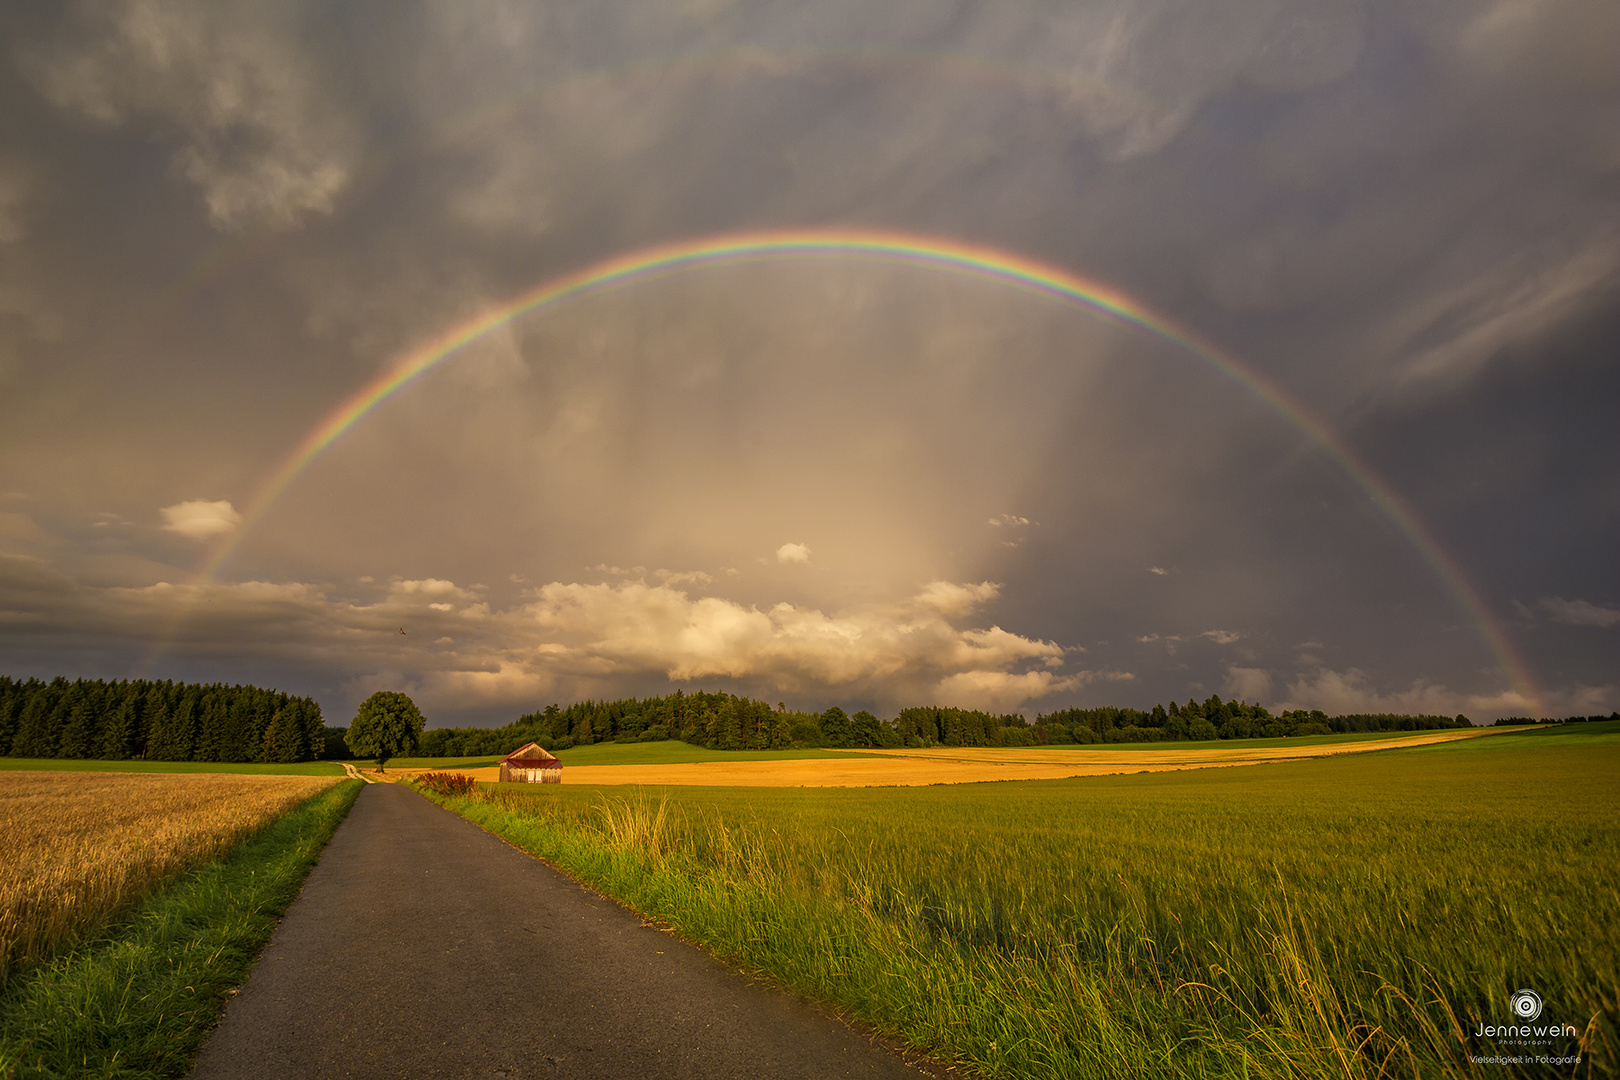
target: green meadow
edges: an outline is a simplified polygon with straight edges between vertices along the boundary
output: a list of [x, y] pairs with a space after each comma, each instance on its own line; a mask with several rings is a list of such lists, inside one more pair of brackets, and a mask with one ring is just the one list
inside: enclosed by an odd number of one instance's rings
[[[1443, 1077], [1616, 1074], [1620, 876], [1620, 725], [1604, 723], [1502, 735], [1458, 744], [1256, 766], [1012, 783], [889, 789], [505, 787], [443, 802], [736, 964], [774, 977], [934, 1054], [995, 1077]], [[1542, 1022], [1570, 1023], [1580, 1032], [1554, 1049], [1583, 1057], [1581, 1067], [1474, 1065], [1469, 1056], [1510, 1051], [1475, 1029], [1511, 1023], [1510, 994], [1533, 987], [1546, 1004]]]

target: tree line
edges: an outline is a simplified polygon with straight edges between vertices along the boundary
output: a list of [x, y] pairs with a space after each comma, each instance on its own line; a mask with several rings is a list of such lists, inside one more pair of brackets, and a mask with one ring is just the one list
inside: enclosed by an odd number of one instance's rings
[[[1472, 727], [1465, 715], [1351, 714], [1329, 716], [1320, 711], [1289, 710], [1274, 715], [1261, 705], [1210, 697], [1145, 710], [1123, 707], [1071, 708], [1035, 716], [936, 706], [904, 708], [887, 721], [864, 709], [850, 715], [837, 705], [817, 714], [732, 694], [676, 690], [672, 695], [547, 705], [500, 727], [432, 728], [421, 733], [414, 754], [426, 757], [503, 755], [532, 740], [553, 751], [595, 743], [674, 739], [713, 749], [768, 750], [796, 747], [883, 748], [950, 746], [991, 747], [1287, 737], [1354, 732], [1396, 732]], [[346, 727], [323, 727], [320, 706], [312, 699], [251, 686], [148, 681], [22, 680], [0, 676], [0, 755], [29, 758], [83, 758], [237, 762], [292, 762], [351, 756]], [[1516, 717], [1499, 723], [1533, 723]]]
[[825, 745], [821, 723], [827, 714], [799, 712], [733, 694], [677, 691], [667, 696], [603, 701], [587, 700], [563, 707], [555, 704], [521, 716], [501, 728], [436, 728], [425, 731], [415, 753], [432, 758], [504, 754], [532, 740], [553, 751], [599, 742], [625, 742], [676, 739], [716, 749], [784, 749], [794, 745]]
[[677, 691], [668, 696], [580, 702], [564, 707], [552, 704], [498, 728], [439, 728], [426, 731], [415, 753], [431, 758], [503, 754], [532, 740], [554, 752], [591, 743], [675, 739], [714, 749], [783, 749], [791, 747], [882, 748], [949, 746], [1017, 746], [1285, 737], [1351, 732], [1389, 732], [1471, 727], [1464, 715], [1349, 714], [1331, 717], [1320, 711], [1289, 710], [1273, 716], [1264, 706], [1210, 696], [1205, 701], [1156, 705], [1149, 711], [1118, 707], [1074, 708], [1038, 715], [1033, 724], [1020, 713], [999, 714], [951, 707], [911, 707], [884, 721], [865, 709], [850, 715], [836, 705], [820, 713], [798, 711], [733, 694]]
[[327, 744], [319, 705], [313, 699], [247, 685], [195, 684], [141, 680], [17, 680], [0, 675], [0, 754], [20, 758], [67, 758], [82, 759], [280, 763], [306, 761], [322, 756]]

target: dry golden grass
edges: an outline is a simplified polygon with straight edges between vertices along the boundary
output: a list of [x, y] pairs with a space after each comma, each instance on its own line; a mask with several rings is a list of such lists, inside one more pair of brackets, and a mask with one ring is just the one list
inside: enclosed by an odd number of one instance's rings
[[38, 958], [105, 924], [146, 892], [194, 867], [224, 856], [241, 839], [323, 788], [337, 782], [337, 778], [283, 775], [94, 773], [88, 772], [7, 772], [0, 775], [0, 976], [22, 961]]
[[[622, 765], [564, 766], [564, 784], [831, 787], [913, 786], [1070, 777], [1232, 766], [1423, 745], [1486, 735], [1489, 730], [1445, 732], [1325, 744], [1276, 747], [1203, 747], [1152, 749], [1118, 749], [1105, 747], [935, 748], [911, 750], [847, 751], [847, 757], [835, 759], [797, 759]], [[497, 782], [498, 768], [455, 770], [482, 782]]]
[[1159, 748], [1111, 748], [1105, 745], [1020, 747], [1016, 748], [940, 747], [917, 749], [855, 750], [848, 753], [871, 753], [925, 760], [1043, 764], [1076, 764], [1120, 766], [1106, 770], [1110, 772], [1140, 771], [1126, 767], [1142, 763], [1163, 767], [1207, 767], [1213, 765], [1290, 760], [1441, 743], [1493, 734], [1493, 728], [1470, 730], [1451, 730], [1355, 741], [1289, 746], [1247, 746], [1240, 742], [1216, 748], [1205, 746], [1181, 746], [1174, 743], [1159, 744]]

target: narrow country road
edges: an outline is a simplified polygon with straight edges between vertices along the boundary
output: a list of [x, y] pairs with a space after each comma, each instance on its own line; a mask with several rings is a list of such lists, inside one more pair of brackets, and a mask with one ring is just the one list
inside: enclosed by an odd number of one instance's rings
[[607, 1080], [918, 1077], [897, 1055], [792, 994], [753, 982], [562, 875], [401, 785], [375, 784], [364, 789], [203, 1053], [192, 1076], [204, 1080], [231, 1078], [566, 1078]]

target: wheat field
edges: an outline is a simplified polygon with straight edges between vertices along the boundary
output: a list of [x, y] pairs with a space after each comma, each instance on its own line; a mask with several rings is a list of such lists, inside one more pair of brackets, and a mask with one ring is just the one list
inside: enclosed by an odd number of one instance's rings
[[[565, 765], [564, 784], [784, 787], [895, 787], [1050, 779], [1233, 766], [1412, 747], [1490, 736], [1492, 728], [1293, 746], [1195, 745], [1157, 744], [1153, 747], [1075, 746], [1000, 748], [953, 747], [840, 751], [836, 757], [602, 765]], [[497, 782], [499, 768], [451, 768], [478, 782]], [[401, 769], [399, 775], [410, 776], [427, 770]]]
[[242, 839], [317, 792], [337, 782], [337, 778], [281, 775], [88, 773], [84, 772], [9, 772], [0, 777], [0, 978], [18, 965], [45, 956], [103, 926], [148, 891], [197, 866], [221, 858]]
[[[503, 785], [443, 801], [470, 819], [722, 956], [990, 1078], [1064, 1080], [1142, 1076], [1271, 1080], [1485, 1080], [1498, 1075], [1620, 1076], [1616, 911], [1620, 910], [1620, 724], [1584, 724], [1365, 755], [1311, 756], [1285, 763], [1005, 784], [850, 789]], [[1510, 995], [1523, 986], [1540, 993], [1549, 1018], [1578, 1032], [1539, 1052], [1583, 1057], [1585, 1069], [1496, 1069], [1471, 1060], [1515, 1051], [1477, 1032], [1512, 1015]]]

